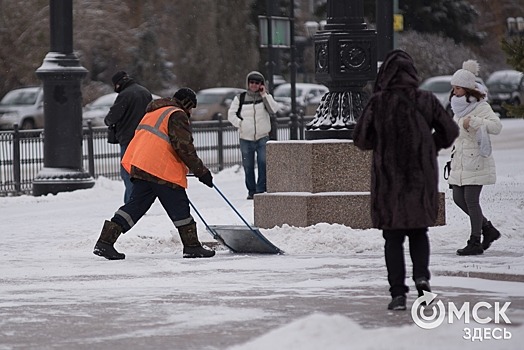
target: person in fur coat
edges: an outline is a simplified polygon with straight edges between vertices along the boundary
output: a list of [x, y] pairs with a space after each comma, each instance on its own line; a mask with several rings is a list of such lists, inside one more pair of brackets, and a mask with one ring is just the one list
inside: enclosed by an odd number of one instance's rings
[[430, 291], [429, 281], [430, 275], [428, 266], [430, 250], [427, 232], [429, 227], [435, 224], [438, 212], [438, 178], [439, 174], [437, 156], [439, 150], [450, 147], [458, 134], [457, 126], [432, 93], [418, 89], [419, 77], [411, 56], [402, 50], [392, 50], [386, 57], [378, 73], [372, 95], [356, 124], [353, 134], [354, 144], [362, 150], [373, 150], [371, 180], [371, 216], [374, 227], [382, 229], [385, 242], [385, 258], [392, 299], [387, 308], [391, 310], [406, 310], [406, 294], [409, 290], [405, 283], [406, 273], [403, 246], [406, 235], [409, 240], [409, 247], [413, 268], [412, 276], [419, 296], [425, 291]]
[[[500, 120], [486, 100], [486, 91], [483, 85], [476, 82], [475, 77], [479, 71], [479, 64], [473, 60], [469, 60], [463, 63], [463, 68], [458, 70], [453, 76], [451, 81], [452, 89], [450, 96], [451, 107], [454, 114], [454, 118], [460, 129], [459, 136], [455, 142], [452, 152], [451, 168], [448, 180], [453, 192], [454, 203], [469, 216], [471, 228], [470, 236], [465, 247], [456, 251], [458, 255], [480, 255], [496, 240], [500, 238], [501, 234], [483, 214], [480, 204], [480, 196], [483, 185], [495, 184], [496, 178], [496, 171], [494, 159], [490, 152], [482, 153], [479, 147], [478, 134], [483, 130], [489, 134], [500, 134], [502, 127]], [[481, 236], [485, 237], [481, 243]]]

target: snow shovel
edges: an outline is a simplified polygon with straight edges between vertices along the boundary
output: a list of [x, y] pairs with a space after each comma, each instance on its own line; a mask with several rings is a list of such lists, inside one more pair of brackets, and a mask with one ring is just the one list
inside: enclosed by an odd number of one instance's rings
[[189, 202], [194, 211], [195, 211], [215, 240], [216, 240], [230, 249], [234, 253], [272, 254], [283, 254], [284, 252], [274, 245], [265, 237], [260, 233], [259, 229], [250, 226], [247, 222], [218, 188], [214, 185], [215, 189], [240, 218], [244, 223], [246, 227], [242, 226], [226, 225], [208, 225], [191, 201]]

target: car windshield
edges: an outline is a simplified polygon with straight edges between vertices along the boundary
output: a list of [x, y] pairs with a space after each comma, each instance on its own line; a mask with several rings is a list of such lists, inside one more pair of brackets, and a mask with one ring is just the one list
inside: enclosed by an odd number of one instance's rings
[[105, 95], [95, 100], [91, 105], [90, 103], [90, 108], [99, 108], [103, 107], [112, 106], [116, 99], [117, 95], [116, 93], [114, 94]]
[[437, 81], [433, 82], [427, 82], [423, 83], [420, 87], [420, 89], [429, 91], [437, 93], [443, 93], [450, 92], [452, 88], [450, 82], [448, 81]]
[[[291, 95], [291, 87], [287, 85], [285, 86], [282, 85], [277, 88], [274, 93], [274, 97], [285, 97], [289, 98]], [[297, 87], [296, 90], [296, 97], [301, 96], [302, 94], [303, 89]]]
[[198, 94], [197, 92], [197, 103], [200, 104], [215, 104], [220, 103], [223, 98], [224, 94], [212, 93], [206, 93]]
[[0, 102], [1, 105], [32, 105], [36, 102], [38, 95], [38, 89], [24, 89], [22, 90], [17, 90], [11, 91], [5, 95], [3, 99]]
[[521, 75], [517, 74], [497, 74], [489, 77], [486, 83], [488, 88], [492, 92], [508, 92], [517, 90], [521, 79]]

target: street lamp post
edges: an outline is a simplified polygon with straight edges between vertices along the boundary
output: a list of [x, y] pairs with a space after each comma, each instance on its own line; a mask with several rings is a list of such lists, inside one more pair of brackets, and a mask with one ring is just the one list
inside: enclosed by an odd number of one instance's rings
[[306, 139], [351, 139], [353, 129], [363, 110], [367, 97], [363, 89], [367, 82], [375, 78], [377, 65], [376, 32], [367, 28], [363, 15], [363, 0], [327, 0], [327, 20], [324, 30], [315, 33], [315, 76], [317, 81], [323, 83], [331, 90], [323, 96], [314, 118], [306, 127]]
[[296, 71], [297, 73], [296, 64], [296, 46], [295, 41], [294, 18], [295, 14], [294, 1], [292, 0], [290, 3], [290, 62], [290, 85], [291, 107], [290, 124], [290, 139], [294, 140], [298, 139], [298, 123], [297, 119], [296, 96]]
[[72, 0], [50, 0], [50, 51], [45, 57], [42, 65], [36, 71], [36, 75], [43, 81], [45, 126], [44, 133], [44, 167], [37, 175], [33, 182], [33, 195], [55, 194], [61, 192], [94, 187], [94, 179], [83, 169], [82, 148], [82, 95], [80, 85], [81, 80], [86, 76], [87, 70], [79, 64], [79, 60], [73, 52], [72, 17]]

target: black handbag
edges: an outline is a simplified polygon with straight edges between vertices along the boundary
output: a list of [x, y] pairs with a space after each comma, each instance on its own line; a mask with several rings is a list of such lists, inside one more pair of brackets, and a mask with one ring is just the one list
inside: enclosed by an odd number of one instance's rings
[[444, 167], [443, 172], [443, 176], [445, 180], [447, 180], [449, 179], [449, 175], [451, 170], [451, 160], [449, 161], [447, 161], [445, 166]]
[[[446, 162], [446, 164], [443, 169], [443, 176], [446, 181], [447, 179], [448, 181], [451, 170], [451, 165], [455, 150], [455, 146], [454, 145], [451, 151], [450, 160]], [[449, 188], [452, 189], [452, 185], [449, 185]]]
[[113, 125], [108, 126], [107, 133], [107, 142], [111, 144], [117, 144], [119, 143], [116, 137], [116, 125], [113, 124]]

